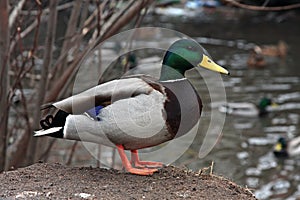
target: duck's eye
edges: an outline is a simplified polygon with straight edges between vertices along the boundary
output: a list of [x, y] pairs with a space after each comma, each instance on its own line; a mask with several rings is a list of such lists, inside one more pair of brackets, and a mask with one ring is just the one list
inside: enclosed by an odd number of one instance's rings
[[191, 46], [186, 47], [189, 49], [187, 50], [194, 50], [194, 48], [195, 47]]

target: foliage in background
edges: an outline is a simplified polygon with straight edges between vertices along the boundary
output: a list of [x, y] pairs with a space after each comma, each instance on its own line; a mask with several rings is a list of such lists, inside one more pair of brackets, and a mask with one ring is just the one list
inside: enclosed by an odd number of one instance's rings
[[[83, 1], [79, 0], [69, 1], [60, 0], [42, 1], [32, 1], [24, 0], [16, 1], [0, 0], [0, 52], [1, 74], [1, 88], [0, 92], [1, 98], [0, 115], [1, 119], [0, 128], [0, 171], [14, 167], [31, 164], [39, 160], [45, 160], [55, 140], [32, 138], [33, 130], [39, 129], [39, 121], [43, 114], [40, 109], [43, 104], [52, 102], [68, 95], [80, 60], [89, 50], [105, 39], [115, 34], [127, 25], [134, 26], [145, 11], [151, 4], [153, 0], [136, 1], [132, 0], [125, 1], [119, 0], [89, 0]], [[66, 26], [63, 30], [57, 26]]]

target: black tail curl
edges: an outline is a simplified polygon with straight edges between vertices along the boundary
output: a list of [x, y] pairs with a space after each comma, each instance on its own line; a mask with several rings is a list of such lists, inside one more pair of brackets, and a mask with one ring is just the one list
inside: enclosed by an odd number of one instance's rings
[[69, 114], [59, 109], [55, 116], [51, 115], [46, 116], [45, 118], [40, 121], [40, 126], [45, 130], [54, 127], [64, 127], [66, 120], [66, 119]]

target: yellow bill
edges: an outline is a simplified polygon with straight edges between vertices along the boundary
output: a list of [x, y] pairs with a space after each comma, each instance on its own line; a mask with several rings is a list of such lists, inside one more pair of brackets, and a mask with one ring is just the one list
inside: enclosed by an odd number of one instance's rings
[[214, 71], [229, 75], [229, 71], [222, 67], [217, 64], [213, 61], [207, 56], [203, 54], [203, 58], [201, 62], [197, 65], [200, 67], [201, 67]]
[[282, 145], [279, 143], [276, 144], [274, 149], [277, 151], [281, 151], [282, 149]]
[[280, 106], [277, 104], [278, 103], [273, 102], [271, 103], [271, 107], [276, 108]]

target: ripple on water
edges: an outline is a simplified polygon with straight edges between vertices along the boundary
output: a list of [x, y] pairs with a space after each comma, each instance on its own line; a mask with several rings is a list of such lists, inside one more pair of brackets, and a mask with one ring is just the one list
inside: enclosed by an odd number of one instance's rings
[[234, 123], [234, 128], [237, 129], [243, 130], [247, 129], [251, 129], [253, 126], [253, 124], [251, 123], [236, 123], [235, 125]]
[[233, 69], [245, 69], [247, 65], [247, 60], [249, 55], [247, 54], [235, 54], [231, 57], [233, 58], [228, 58], [231, 60], [228, 63], [229, 66]]
[[265, 185], [264, 185], [259, 189], [255, 191], [255, 196], [259, 199], [268, 199], [273, 195], [283, 194], [287, 193], [290, 186], [291, 185], [289, 181], [282, 179], [277, 179]]
[[243, 87], [239, 86], [235, 86], [237, 87], [233, 87], [233, 92], [255, 92], [259, 91], [259, 88], [256, 86], [245, 86]]
[[250, 154], [246, 151], [242, 151], [244, 152], [238, 152], [236, 155], [240, 162], [240, 165], [248, 165], [249, 163], [249, 159], [248, 161], [249, 155]]
[[291, 100], [299, 100], [300, 98], [300, 92], [293, 92], [291, 93], [281, 94], [277, 96], [276, 100], [275, 98], [276, 102], [281, 103]]
[[[271, 120], [273, 121], [271, 121], [273, 125], [281, 125], [283, 126], [289, 124], [297, 125], [299, 121], [299, 114], [293, 113], [288, 113], [288, 116], [286, 117], [281, 117], [283, 116], [276, 117], [276, 116]], [[283, 115], [286, 116], [286, 113]]]
[[249, 157], [249, 153], [246, 151], [242, 151], [244, 152], [238, 152], [237, 155], [238, 159], [243, 160], [248, 158]]
[[271, 144], [274, 144], [275, 143], [277, 139], [274, 137], [253, 137], [248, 139], [248, 143], [251, 145], [258, 146], [263, 146]]
[[277, 83], [298, 83], [300, 82], [300, 78], [299, 77], [295, 77], [289, 76], [287, 77], [273, 77], [272, 80]]
[[248, 177], [246, 180], [246, 185], [250, 188], [257, 188], [257, 187], [259, 184], [259, 178], [255, 177]]
[[260, 172], [262, 171], [257, 168], [253, 167], [246, 169], [245, 173], [246, 173], [247, 176], [260, 176], [262, 172]]
[[272, 83], [270, 84], [261, 84], [260, 86], [260, 90], [265, 91], [276, 91], [287, 90], [291, 89], [291, 85], [289, 84], [276, 84]]
[[272, 119], [271, 123], [274, 125], [282, 125], [287, 124], [288, 120], [289, 119], [276, 117]]
[[298, 124], [299, 120], [299, 114], [293, 113], [289, 113], [288, 116], [288, 118], [291, 122], [291, 124]]
[[282, 179], [281, 179], [274, 181], [272, 184], [272, 190], [273, 190], [275, 194], [283, 194], [287, 192], [289, 187], [290, 187], [290, 182], [286, 180]]
[[277, 167], [277, 161], [273, 155], [273, 153], [272, 152], [268, 152], [266, 155], [260, 157], [258, 161], [257, 168], [260, 170], [265, 170]]
[[272, 133], [284, 132], [284, 133], [288, 132], [292, 132], [296, 131], [296, 127], [295, 125], [292, 125], [288, 126], [274, 126], [266, 127], [264, 128], [264, 132], [269, 132], [267, 133], [274, 132]]
[[287, 200], [296, 200], [300, 199], [300, 186], [298, 186], [298, 188], [296, 192], [286, 199]]

